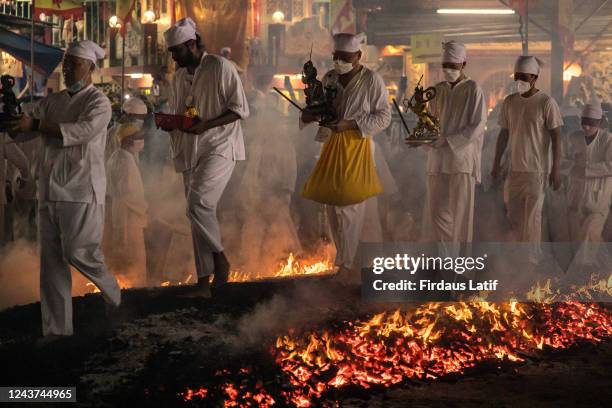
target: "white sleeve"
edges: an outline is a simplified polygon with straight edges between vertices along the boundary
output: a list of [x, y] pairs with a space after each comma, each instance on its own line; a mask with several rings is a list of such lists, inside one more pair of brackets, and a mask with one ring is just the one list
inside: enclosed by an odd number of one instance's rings
[[470, 105], [467, 111], [469, 116], [466, 120], [464, 125], [453, 134], [444, 135], [452, 151], [455, 151], [477, 139], [481, 135], [484, 133], [484, 129], [487, 117], [487, 112], [484, 94], [483, 93], [480, 87], [476, 86], [475, 91], [470, 93], [470, 98], [465, 102]]
[[608, 177], [612, 177], [612, 138], [609, 138], [609, 142], [607, 146], [606, 153], [603, 161], [591, 163], [587, 163], [586, 170], [586, 177], [589, 178]]
[[30, 178], [29, 163], [27, 157], [21, 149], [21, 148], [16, 145], [16, 143], [5, 144], [5, 155], [6, 159], [14, 165], [19, 171], [24, 179]]
[[100, 93], [90, 100], [86, 102], [86, 105], [79, 116], [76, 122], [70, 123], [60, 123], [59, 126], [62, 134], [64, 147], [86, 144], [90, 142], [96, 136], [105, 131], [111, 118], [112, 114], [110, 102], [106, 96]]
[[368, 136], [373, 136], [387, 128], [391, 121], [391, 108], [388, 101], [388, 92], [382, 79], [379, 75], [374, 73], [371, 87], [364, 91], [371, 92], [370, 97], [370, 111], [361, 114], [354, 118], [361, 132], [363, 137]]
[[242, 82], [236, 69], [229, 61], [221, 63], [221, 94], [223, 97], [227, 109], [237, 114], [242, 119], [246, 119], [250, 114], [247, 99], [243, 87]]

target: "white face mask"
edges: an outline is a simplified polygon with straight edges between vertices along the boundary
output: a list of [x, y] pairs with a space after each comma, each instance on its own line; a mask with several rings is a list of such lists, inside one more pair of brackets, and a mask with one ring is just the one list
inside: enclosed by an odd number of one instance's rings
[[334, 60], [334, 69], [339, 75], [343, 75], [348, 73], [353, 69], [353, 65], [351, 62], [347, 62], [337, 59], [339, 60]]
[[461, 71], [456, 69], [447, 68], [443, 68], [443, 72], [444, 74], [445, 80], [452, 83], [458, 80], [461, 74]]
[[531, 88], [531, 84], [528, 82], [520, 80], [516, 80], [516, 85], [518, 93], [522, 94], [528, 92]]
[[73, 84], [69, 87], [67, 87], [68, 92], [72, 93], [76, 93], [83, 89], [85, 87], [85, 83], [84, 79], [81, 79]]
[[142, 119], [132, 119], [132, 121], [131, 121], [137, 128], [142, 129], [144, 122], [144, 120]]

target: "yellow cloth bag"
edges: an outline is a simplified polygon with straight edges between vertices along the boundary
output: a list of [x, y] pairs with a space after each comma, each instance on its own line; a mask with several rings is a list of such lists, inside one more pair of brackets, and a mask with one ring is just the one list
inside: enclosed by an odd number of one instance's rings
[[301, 193], [302, 197], [321, 203], [336, 206], [344, 206], [359, 203], [371, 197], [381, 193], [383, 189], [378, 177], [373, 157], [371, 142], [368, 138], [363, 138], [357, 130], [350, 130], [345, 132], [333, 133], [324, 144], [319, 158], [311, 175], [305, 184]]

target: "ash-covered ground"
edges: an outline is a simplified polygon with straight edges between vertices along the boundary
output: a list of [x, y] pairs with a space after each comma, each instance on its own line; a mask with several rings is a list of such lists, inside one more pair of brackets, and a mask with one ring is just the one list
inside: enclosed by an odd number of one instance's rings
[[[223, 383], [225, 375], [254, 388], [264, 387], [277, 395], [289, 386], [279, 371], [270, 350], [277, 337], [293, 329], [302, 330], [324, 326], [333, 327], [337, 322], [380, 309], [380, 305], [363, 304], [357, 291], [335, 285], [326, 278], [235, 284], [214, 300], [179, 298], [184, 288], [172, 287], [123, 291], [125, 302], [111, 325], [106, 318], [102, 298], [97, 294], [74, 299], [75, 336], [50, 346], [37, 348], [35, 343], [40, 333], [39, 303], [0, 311], [0, 386], [76, 386], [78, 406], [118, 407], [123, 406], [211, 406], [211, 402], [185, 401], [177, 394], [204, 384]], [[363, 389], [351, 387], [340, 393], [327, 395], [312, 406], [373, 407], [548, 407], [606, 406], [612, 396], [609, 372], [612, 367], [612, 341], [597, 344], [583, 343], [567, 350], [550, 352], [513, 364], [484, 364], [465, 374], [452, 375], [433, 381], [412, 381], [388, 388]], [[285, 406], [277, 397], [275, 406]]]

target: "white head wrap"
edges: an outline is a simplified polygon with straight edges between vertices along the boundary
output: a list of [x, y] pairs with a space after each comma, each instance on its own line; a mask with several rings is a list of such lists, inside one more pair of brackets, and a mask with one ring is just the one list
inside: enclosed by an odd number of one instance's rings
[[365, 33], [354, 34], [346, 33], [333, 33], [334, 51], [352, 52], [351, 53], [355, 52], [360, 51], [360, 47], [365, 38]]
[[167, 47], [171, 47], [182, 44], [190, 40], [196, 40], [196, 24], [191, 18], [187, 17], [180, 20], [176, 22], [176, 24], [164, 32], [164, 35], [166, 42]]
[[122, 109], [125, 113], [132, 114], [146, 115], [148, 111], [147, 112], [147, 107], [143, 100], [137, 97], [132, 97], [123, 103]]
[[462, 63], [466, 61], [466, 49], [464, 45], [453, 40], [442, 43], [443, 52], [442, 55], [442, 63]]
[[98, 60], [104, 58], [105, 54], [105, 50], [98, 45], [94, 42], [89, 40], [83, 40], [85, 41], [74, 42], [70, 44], [65, 53], [65, 54], [85, 59], [92, 61], [96, 66]]
[[582, 112], [581, 117], [595, 119], [597, 120], [602, 119], [603, 115], [603, 111], [600, 103], [598, 102], [592, 102], [590, 103], [585, 105]]
[[539, 75], [541, 66], [543, 65], [543, 61], [536, 57], [530, 56], [521, 56], [517, 58], [515, 63], [514, 72], [521, 73], [531, 74], [535, 75]]

